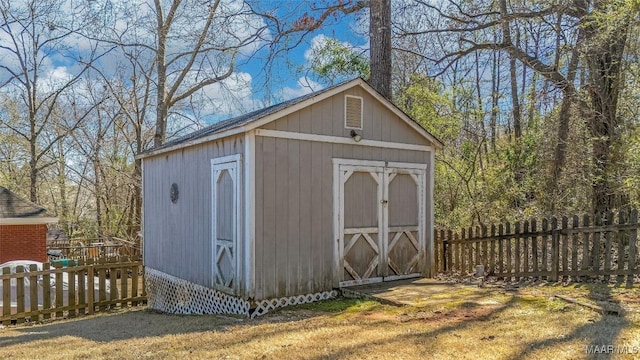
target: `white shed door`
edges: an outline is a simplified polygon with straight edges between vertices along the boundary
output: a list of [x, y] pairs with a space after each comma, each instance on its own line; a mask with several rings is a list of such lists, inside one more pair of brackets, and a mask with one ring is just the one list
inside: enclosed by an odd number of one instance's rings
[[212, 232], [213, 284], [215, 288], [231, 293], [238, 287], [236, 283], [239, 278], [240, 261], [238, 243], [240, 232], [239, 212], [240, 198], [239, 186], [240, 182], [239, 176], [240, 160], [239, 155], [212, 159]]
[[337, 183], [336, 192], [335, 221], [338, 233], [337, 239], [336, 264], [341, 287], [417, 276], [421, 274], [425, 252], [425, 190], [426, 170], [419, 164], [386, 163], [367, 161], [344, 160], [347, 164], [335, 163], [334, 178]]

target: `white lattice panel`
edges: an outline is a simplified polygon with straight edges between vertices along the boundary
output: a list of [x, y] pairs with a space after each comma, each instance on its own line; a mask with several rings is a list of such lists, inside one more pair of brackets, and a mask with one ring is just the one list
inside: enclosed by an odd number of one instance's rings
[[254, 310], [250, 310], [250, 302], [228, 295], [216, 290], [192, 283], [187, 281], [147, 267], [145, 273], [148, 301], [148, 307], [158, 311], [174, 314], [235, 314], [244, 315], [253, 318], [263, 315], [274, 309], [335, 298], [339, 294], [335, 290], [310, 294], [256, 301]]
[[236, 314], [249, 316], [250, 302], [228, 295], [216, 290], [192, 283], [153, 269], [146, 268], [146, 281], [148, 301], [149, 308], [163, 312], [174, 314]]
[[251, 314], [251, 318], [263, 315], [272, 310], [283, 307], [308, 303], [335, 298], [339, 293], [335, 290], [322, 292], [311, 294], [302, 295], [272, 299], [256, 301], [256, 307]]

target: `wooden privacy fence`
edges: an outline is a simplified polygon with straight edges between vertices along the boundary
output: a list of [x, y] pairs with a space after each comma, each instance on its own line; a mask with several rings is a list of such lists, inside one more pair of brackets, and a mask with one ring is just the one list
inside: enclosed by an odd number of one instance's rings
[[73, 266], [63, 267], [61, 263], [55, 267], [46, 262], [41, 270], [35, 265], [30, 265], [28, 269], [18, 266], [13, 273], [10, 268], [3, 268], [0, 277], [2, 288], [2, 314], [0, 320], [6, 325], [14, 322], [21, 323], [28, 319], [33, 322], [42, 319], [69, 317], [93, 313], [117, 306], [122, 307], [135, 306], [146, 302], [146, 293], [144, 289], [144, 277], [142, 261], [139, 257], [116, 257], [105, 259], [78, 259]]
[[601, 277], [608, 281], [614, 275], [620, 282], [626, 277], [631, 282], [638, 273], [638, 211], [634, 210], [629, 213], [622, 211], [616, 214], [610, 213], [602, 217], [589, 215], [546, 219], [502, 224], [497, 226], [462, 229], [460, 233], [442, 230], [436, 232], [435, 246], [436, 272], [449, 272], [472, 273], [477, 265], [483, 265], [487, 274], [502, 278], [519, 280], [524, 277], [543, 277], [553, 281], [567, 280], [569, 276], [574, 280], [580, 277]]

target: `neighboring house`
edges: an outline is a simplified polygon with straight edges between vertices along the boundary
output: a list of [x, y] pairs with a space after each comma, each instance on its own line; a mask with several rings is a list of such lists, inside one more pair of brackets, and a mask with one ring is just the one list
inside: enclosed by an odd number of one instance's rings
[[150, 307], [171, 313], [237, 313], [255, 316], [277, 307], [335, 297], [338, 287], [433, 274], [433, 185], [434, 151], [442, 147], [440, 142], [360, 78], [318, 92], [218, 123], [143, 153], [143, 250]]
[[29, 201], [23, 199], [4, 187], [0, 187], [0, 263], [15, 260], [30, 260], [44, 262], [48, 261], [46, 244], [47, 232], [47, 224], [56, 223], [58, 219], [49, 215], [45, 209]]

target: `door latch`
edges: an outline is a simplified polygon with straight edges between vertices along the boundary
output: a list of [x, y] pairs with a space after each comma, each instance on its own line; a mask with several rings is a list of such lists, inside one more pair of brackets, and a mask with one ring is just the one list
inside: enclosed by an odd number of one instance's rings
[[388, 204], [388, 200], [381, 200], [380, 203], [384, 205]]

